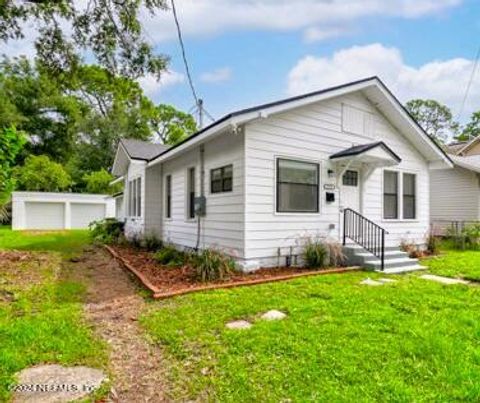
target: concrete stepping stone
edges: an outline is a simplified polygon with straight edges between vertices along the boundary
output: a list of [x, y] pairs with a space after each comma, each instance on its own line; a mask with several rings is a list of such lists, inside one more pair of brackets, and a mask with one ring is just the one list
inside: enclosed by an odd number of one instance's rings
[[245, 320], [236, 320], [238, 321], [233, 321], [226, 324], [226, 327], [230, 329], [237, 329], [235, 330], [242, 329], [247, 329], [251, 327], [252, 325], [251, 323]]
[[438, 282], [444, 284], [449, 285], [458, 284], [462, 284], [466, 285], [470, 284], [470, 282], [462, 279], [451, 278], [429, 274], [425, 274], [421, 276], [420, 277], [424, 279]]
[[262, 315], [261, 318], [261, 319], [269, 321], [276, 320], [281, 320], [285, 318], [286, 318], [287, 315], [283, 312], [276, 310], [270, 310]]
[[380, 286], [384, 285], [384, 283], [379, 281], [373, 280], [369, 278], [368, 278], [364, 280], [359, 283], [363, 285], [374, 286]]
[[378, 279], [379, 282], [384, 283], [393, 283], [397, 281], [397, 280], [386, 278], [382, 278]]
[[107, 378], [103, 371], [96, 369], [82, 366], [70, 367], [65, 367], [58, 365], [44, 365], [24, 369], [17, 374], [17, 382], [13, 389], [13, 401], [16, 403], [53, 403], [68, 402], [80, 399], [85, 398], [97, 389]]

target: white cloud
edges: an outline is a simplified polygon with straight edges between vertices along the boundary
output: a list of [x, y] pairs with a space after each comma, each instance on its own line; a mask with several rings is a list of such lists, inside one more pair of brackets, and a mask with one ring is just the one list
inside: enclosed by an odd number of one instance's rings
[[224, 82], [230, 80], [232, 73], [231, 69], [229, 67], [225, 67], [223, 68], [219, 68], [212, 71], [201, 74], [200, 79], [205, 82], [210, 83], [217, 83]]
[[147, 96], [152, 97], [158, 96], [165, 88], [184, 83], [185, 81], [185, 76], [182, 74], [172, 70], [163, 73], [158, 81], [154, 75], [148, 75], [139, 79], [139, 83]]
[[[311, 29], [310, 34], [324, 30], [339, 30], [346, 24], [367, 17], [390, 17], [415, 18], [438, 13], [461, 4], [462, 0], [341, 0], [206, 0], [182, 0], [176, 4], [180, 21], [184, 34], [193, 36], [218, 34], [227, 31], [252, 30], [290, 31], [294, 30]], [[152, 17], [145, 12], [143, 18], [151, 39], [156, 43], [169, 39], [175, 38], [176, 32], [172, 19], [171, 12], [159, 12], [156, 16]]]
[[[375, 75], [379, 76], [392, 91], [404, 102], [413, 98], [432, 98], [448, 105], [454, 113], [458, 113], [466, 88], [472, 72], [474, 61], [462, 58], [455, 58], [441, 61], [437, 60], [432, 61], [418, 67], [411, 66], [405, 63], [399, 49], [386, 47], [378, 43], [364, 46], [357, 46], [335, 52], [331, 57], [323, 57], [307, 56], [298, 61], [288, 74], [287, 93], [291, 95], [312, 91]], [[480, 101], [480, 71], [478, 71], [472, 84], [465, 109], [462, 115], [464, 119], [473, 111], [479, 109]]]
[[308, 43], [314, 42], [323, 41], [330, 38], [341, 36], [348, 33], [349, 31], [348, 29], [332, 27], [328, 28], [328, 27], [323, 28], [317, 27], [309, 27], [304, 32], [304, 40]]

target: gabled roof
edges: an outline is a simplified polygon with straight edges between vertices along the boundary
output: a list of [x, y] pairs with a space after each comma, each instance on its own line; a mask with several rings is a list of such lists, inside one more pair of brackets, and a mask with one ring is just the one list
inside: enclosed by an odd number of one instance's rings
[[469, 141], [465, 142], [464, 143], [463, 147], [460, 147], [459, 150], [457, 150], [456, 154], [459, 155], [467, 151], [473, 146], [480, 142], [480, 136], [478, 136]]
[[385, 151], [391, 155], [393, 159], [395, 159], [398, 163], [401, 162], [401, 158], [383, 142], [379, 141], [380, 142], [376, 142], [368, 144], [354, 146], [347, 149], [341, 151], [330, 156], [330, 159], [336, 159], [348, 157], [351, 157], [362, 154], [371, 150], [375, 148], [380, 147]]
[[135, 159], [148, 161], [160, 154], [169, 149], [169, 146], [161, 144], [157, 144], [135, 139], [128, 139], [122, 138], [120, 141], [126, 152], [131, 159]]
[[458, 156], [451, 156], [452, 160], [453, 160], [454, 164], [462, 168], [470, 170], [476, 173], [480, 173], [480, 155], [475, 155], [473, 156], [464, 156], [466, 157]]
[[440, 162], [441, 167], [452, 167], [452, 161], [442, 148], [431, 139], [428, 135], [418, 124], [405, 108], [383, 83], [379, 78], [375, 76], [322, 90], [261, 105], [233, 112], [225, 116], [176, 145], [156, 156], [149, 161], [150, 166], [170, 158], [197, 144], [202, 143], [212, 136], [221, 134], [228, 130], [256, 119], [263, 118], [295, 108], [299, 107], [357, 91], [361, 91], [390, 121], [397, 129], [409, 139], [429, 162]]
[[453, 142], [446, 145], [446, 151], [451, 154], [455, 154], [455, 155], [468, 144], [468, 141], [459, 141], [457, 142]]

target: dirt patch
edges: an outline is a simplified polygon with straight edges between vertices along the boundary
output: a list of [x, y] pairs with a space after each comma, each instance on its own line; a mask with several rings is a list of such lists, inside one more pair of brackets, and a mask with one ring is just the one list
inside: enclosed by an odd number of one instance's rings
[[200, 282], [193, 267], [187, 265], [182, 267], [176, 266], [172, 267], [159, 265], [153, 257], [153, 253], [128, 247], [111, 246], [107, 247], [128, 266], [153, 293], [155, 298], [162, 298], [197, 291], [220, 288], [228, 288], [243, 285], [252, 285], [294, 278], [303, 276], [325, 274], [352, 270], [352, 268], [338, 268], [326, 270], [316, 270], [294, 267], [264, 268], [251, 273], [235, 272], [220, 280], [207, 282]]
[[52, 255], [47, 253], [37, 252], [3, 251], [0, 251], [0, 290], [5, 289], [6, 285], [10, 288], [14, 287], [28, 287], [40, 283], [44, 277], [44, 270], [49, 267], [55, 267], [59, 266], [60, 261], [58, 257]]
[[114, 401], [127, 402], [132, 401], [151, 401], [158, 402], [166, 400], [163, 381], [164, 377], [164, 370], [161, 351], [158, 347], [148, 342], [137, 321], [140, 313], [146, 308], [146, 301], [138, 294], [139, 289], [136, 283], [104, 249], [88, 249], [79, 261], [65, 263], [69, 276], [86, 281], [87, 285], [87, 292], [85, 310], [87, 319], [94, 325], [97, 334], [107, 342], [110, 348], [110, 368], [113, 386], [110, 398]]

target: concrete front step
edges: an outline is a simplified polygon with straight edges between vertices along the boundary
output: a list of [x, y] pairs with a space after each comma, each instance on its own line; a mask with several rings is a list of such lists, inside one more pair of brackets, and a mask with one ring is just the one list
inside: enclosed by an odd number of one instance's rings
[[[390, 246], [385, 248], [384, 273], [390, 274], [401, 273], [423, 269], [425, 268], [418, 263], [418, 259], [411, 259], [406, 252], [401, 251], [398, 246]], [[361, 266], [381, 272], [381, 260], [357, 244], [347, 244], [344, 248], [344, 252], [350, 263]]]
[[[385, 257], [384, 266], [385, 269], [390, 268], [397, 268], [415, 265], [419, 264], [418, 263], [418, 259], [412, 259], [407, 257], [397, 258], [389, 258]], [[365, 266], [371, 268], [378, 269], [381, 267], [381, 263], [380, 259], [365, 260], [364, 264]]]

